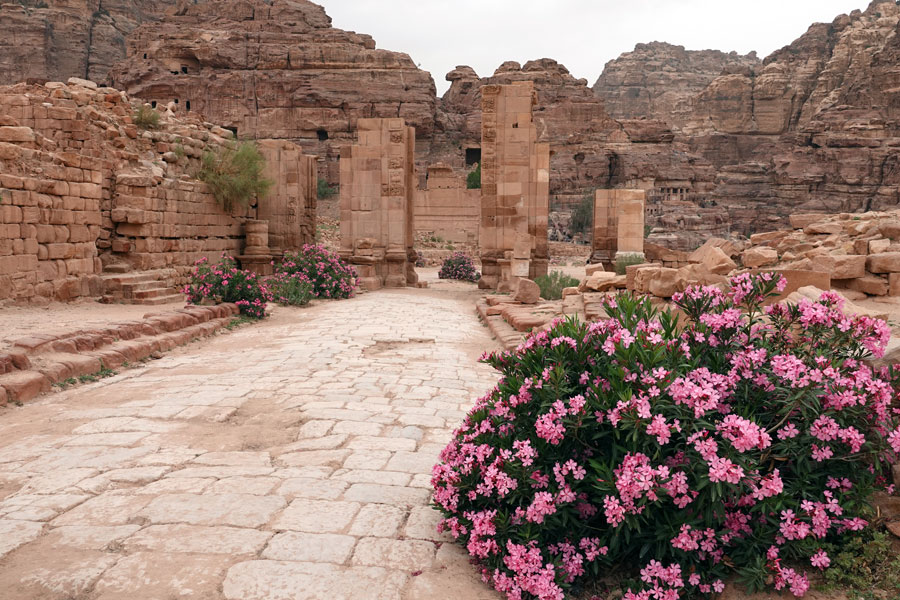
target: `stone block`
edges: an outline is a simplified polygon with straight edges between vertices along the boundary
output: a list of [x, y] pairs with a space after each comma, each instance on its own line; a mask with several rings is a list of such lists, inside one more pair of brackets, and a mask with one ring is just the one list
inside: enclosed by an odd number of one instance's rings
[[868, 256], [866, 263], [866, 269], [872, 273], [895, 273], [900, 272], [900, 252], [883, 252]]
[[49, 391], [51, 387], [51, 383], [49, 379], [41, 373], [34, 371], [17, 371], [0, 376], [0, 387], [5, 389], [9, 401], [24, 403], [36, 397], [42, 393]]
[[755, 247], [744, 251], [741, 255], [742, 264], [746, 267], [751, 268], [756, 268], [770, 266], [774, 266], [778, 261], [778, 252], [772, 248], [766, 247]]
[[873, 275], [870, 275], [856, 279], [848, 280], [847, 285], [849, 289], [865, 293], [865, 294], [877, 296], [884, 296], [888, 294], [889, 286], [887, 279]]

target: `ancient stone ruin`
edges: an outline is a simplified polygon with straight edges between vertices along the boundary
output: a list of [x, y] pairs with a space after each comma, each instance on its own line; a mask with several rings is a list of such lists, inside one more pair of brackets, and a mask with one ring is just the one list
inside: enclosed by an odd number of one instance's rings
[[[315, 161], [286, 141], [260, 144], [274, 185], [271, 195], [247, 207], [235, 207], [230, 213], [223, 210], [205, 184], [194, 177], [203, 153], [227, 146], [231, 133], [195, 119], [163, 115], [159, 129], [140, 129], [133, 121], [135, 107], [124, 93], [75, 78], [67, 85], [53, 82], [44, 86], [19, 85], [0, 88], [0, 186], [0, 220], [4, 233], [0, 241], [0, 299], [27, 301], [105, 296], [106, 300], [153, 304], [182, 300], [176, 289], [185, 283], [193, 264], [200, 258], [216, 258], [224, 252], [234, 256], [244, 255], [261, 270], [283, 252], [314, 240]], [[263, 229], [271, 234], [272, 246], [264, 246]]]
[[416, 183], [414, 162], [415, 140], [415, 129], [406, 125], [403, 119], [359, 119], [359, 143], [341, 150], [341, 243], [340, 256], [357, 268], [362, 286], [372, 291], [385, 287], [403, 287], [416, 284], [418, 280], [415, 270], [416, 253], [413, 247], [413, 207]]
[[417, 235], [434, 236], [445, 241], [477, 248], [481, 209], [481, 191], [477, 189], [467, 189], [465, 177], [454, 172], [452, 168], [442, 163], [428, 166], [425, 188], [416, 191], [414, 209], [414, 227]]
[[639, 190], [614, 189], [616, 190], [596, 190], [594, 202], [594, 221], [592, 241], [592, 262], [599, 263], [612, 269], [620, 257], [640, 262], [644, 259], [645, 191]]
[[537, 132], [533, 121], [534, 87], [530, 81], [506, 86], [486, 86], [483, 90], [482, 155], [482, 203], [479, 239], [483, 274], [478, 287], [509, 291], [516, 278], [533, 278], [547, 274], [549, 259], [547, 232], [549, 207], [549, 145], [537, 142]]

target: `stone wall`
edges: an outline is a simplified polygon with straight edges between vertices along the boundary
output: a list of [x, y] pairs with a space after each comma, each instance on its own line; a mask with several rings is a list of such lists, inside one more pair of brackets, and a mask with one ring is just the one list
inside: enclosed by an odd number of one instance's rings
[[431, 235], [452, 243], [477, 246], [481, 206], [481, 189], [467, 189], [465, 176], [457, 175], [448, 165], [438, 164], [429, 167], [426, 188], [416, 192], [413, 212], [415, 232], [419, 235]]
[[479, 236], [483, 272], [479, 287], [510, 290], [515, 277], [534, 278], [547, 273], [549, 261], [548, 234], [550, 154], [548, 144], [539, 143], [532, 110], [536, 99], [533, 82], [528, 81], [505, 85], [490, 85], [482, 88], [482, 191], [481, 224]]
[[340, 198], [341, 216], [341, 257], [357, 268], [363, 288], [374, 290], [383, 287], [403, 287], [417, 283], [412, 216], [414, 191], [416, 183], [414, 162], [415, 146], [415, 129], [406, 125], [403, 119], [360, 119], [359, 124], [359, 143], [342, 149]]
[[101, 229], [101, 173], [99, 161], [74, 155], [64, 158], [29, 146], [28, 138], [35, 139], [32, 130], [20, 127], [0, 127], [0, 140], [11, 140], [12, 143], [0, 142], [0, 300], [19, 300], [40, 297], [67, 300], [82, 296], [99, 295], [101, 288], [100, 274], [102, 267], [96, 245]]
[[[152, 271], [134, 282], [155, 291], [136, 295], [136, 299], [158, 296], [176, 299], [175, 288], [185, 282], [194, 263], [204, 257], [215, 259], [224, 252], [238, 256], [244, 247], [244, 223], [259, 213], [272, 217], [281, 251], [314, 239], [315, 183], [314, 158], [301, 156], [298, 148], [286, 142], [262, 144], [269, 175], [275, 182], [271, 195], [256, 205], [225, 212], [205, 185], [194, 177], [203, 153], [226, 145], [229, 132], [210, 125], [164, 113], [156, 130], [141, 130], [132, 122], [135, 108], [123, 93], [79, 79], [66, 84], [0, 86], [0, 298], [19, 302], [64, 300], [121, 291], [132, 271]], [[287, 218], [293, 208], [294, 222]]]

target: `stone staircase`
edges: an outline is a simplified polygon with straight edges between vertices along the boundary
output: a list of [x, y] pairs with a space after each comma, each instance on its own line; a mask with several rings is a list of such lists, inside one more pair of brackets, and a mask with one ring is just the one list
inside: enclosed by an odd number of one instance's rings
[[111, 303], [146, 305], [160, 305], [184, 301], [184, 296], [175, 289], [174, 285], [175, 271], [171, 269], [161, 269], [149, 271], [132, 272], [129, 265], [115, 264], [106, 267], [101, 278], [104, 285], [104, 294], [100, 302]]

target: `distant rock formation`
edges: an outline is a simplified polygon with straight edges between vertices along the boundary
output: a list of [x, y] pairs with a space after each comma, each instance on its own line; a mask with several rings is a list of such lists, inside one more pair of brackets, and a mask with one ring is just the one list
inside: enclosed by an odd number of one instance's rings
[[636, 45], [634, 51], [625, 53], [618, 58], [607, 63], [603, 72], [593, 86], [594, 92], [604, 100], [607, 112], [614, 118], [621, 119], [649, 118], [660, 119], [677, 126], [682, 120], [691, 116], [693, 98], [702, 91], [715, 79], [724, 73], [748, 73], [761, 64], [755, 52], [743, 56], [735, 52], [727, 53], [716, 50], [688, 51], [684, 47], [661, 42], [644, 43]]

